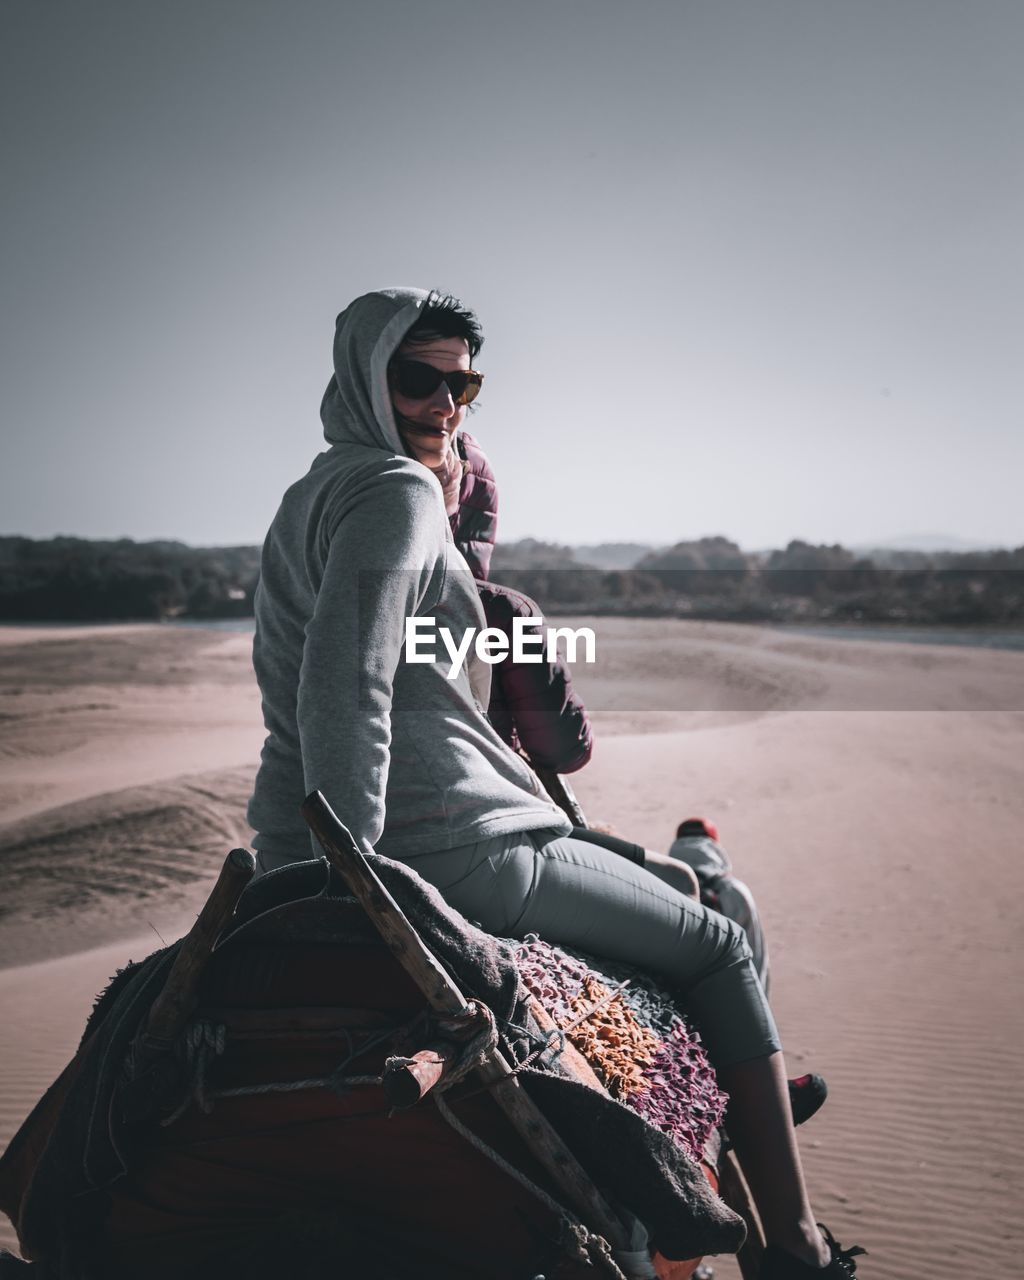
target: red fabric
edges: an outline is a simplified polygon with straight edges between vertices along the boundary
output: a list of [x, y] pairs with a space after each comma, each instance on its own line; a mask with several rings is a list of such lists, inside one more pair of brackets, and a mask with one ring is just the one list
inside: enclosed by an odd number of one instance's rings
[[[497, 1240], [502, 1248], [485, 1274], [515, 1280], [537, 1272], [536, 1232], [553, 1244], [558, 1234], [554, 1219], [537, 1201], [456, 1134], [429, 1103], [389, 1118], [381, 1089], [366, 1086], [339, 1098], [325, 1090], [220, 1101], [208, 1117], [194, 1111], [170, 1128], [160, 1131], [144, 1165], [116, 1185], [106, 1233], [111, 1260], [125, 1269], [156, 1252], [164, 1259], [170, 1250], [184, 1262], [190, 1254], [242, 1244], [269, 1219], [292, 1210], [336, 1207], [377, 1214], [390, 1205], [402, 1233], [413, 1236], [426, 1256], [451, 1268], [452, 1276], [480, 1276], [477, 1259], [490, 1255]], [[473, 1129], [499, 1141], [507, 1153], [516, 1149], [515, 1136], [501, 1132], [504, 1122], [488, 1099], [479, 1096], [454, 1108]], [[322, 1065], [312, 1051], [308, 1057], [293, 1053], [289, 1066], [298, 1075]], [[286, 1066], [281, 1056], [262, 1065], [277, 1072]], [[527, 1155], [519, 1150], [517, 1161], [537, 1174]]]

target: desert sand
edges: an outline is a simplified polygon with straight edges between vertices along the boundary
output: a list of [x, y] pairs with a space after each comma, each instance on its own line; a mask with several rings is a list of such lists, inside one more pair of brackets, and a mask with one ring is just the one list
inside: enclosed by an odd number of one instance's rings
[[[793, 1074], [813, 1068], [828, 1077], [832, 1097], [800, 1135], [815, 1207], [845, 1243], [860, 1242], [872, 1252], [859, 1266], [867, 1280], [1015, 1276], [1024, 1248], [1019, 1150], [1024, 1142], [1024, 1105], [1017, 1085], [1024, 1035], [1017, 915], [1024, 892], [1024, 654], [813, 637], [719, 624], [596, 619], [599, 664], [575, 671], [596, 723], [595, 759], [571, 781], [586, 812], [655, 849], [666, 849], [682, 816], [701, 813], [715, 820], [738, 873], [755, 889], [766, 921], [773, 963], [773, 999]], [[263, 735], [246, 634], [151, 626], [54, 630], [0, 629], [0, 850], [5, 886], [0, 926], [0, 1142], [5, 1142], [74, 1049], [93, 998], [116, 968], [188, 928], [227, 849], [248, 839], [244, 808]], [[738, 1275], [731, 1259], [714, 1265], [721, 1280]], [[13, 1245], [13, 1231], [3, 1218], [0, 1241]]]

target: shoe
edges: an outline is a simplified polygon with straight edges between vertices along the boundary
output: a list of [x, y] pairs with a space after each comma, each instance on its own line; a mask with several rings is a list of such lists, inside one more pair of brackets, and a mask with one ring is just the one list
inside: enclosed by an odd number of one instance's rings
[[767, 1246], [762, 1257], [758, 1280], [848, 1280], [856, 1275], [856, 1264], [853, 1260], [855, 1256], [864, 1255], [868, 1252], [859, 1246], [842, 1249], [829, 1230], [818, 1222], [818, 1226], [830, 1251], [830, 1261], [822, 1268], [814, 1267], [803, 1262], [779, 1247], [771, 1245]]
[[814, 1073], [788, 1079], [789, 1096], [794, 1126], [799, 1126], [816, 1114], [827, 1099], [828, 1089], [826, 1082], [821, 1075]]

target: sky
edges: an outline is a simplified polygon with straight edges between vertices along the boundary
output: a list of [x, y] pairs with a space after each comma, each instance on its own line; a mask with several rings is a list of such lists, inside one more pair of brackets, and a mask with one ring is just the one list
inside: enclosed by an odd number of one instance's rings
[[500, 540], [672, 542], [723, 533], [751, 550], [803, 540], [858, 545], [933, 533], [989, 545], [1023, 544], [1024, 165], [1024, 6], [1017, 0], [560, 0], [363, 0], [0, 0], [0, 534], [179, 539], [197, 545], [261, 542], [282, 493], [323, 446], [319, 417], [336, 315], [357, 294], [394, 283], [453, 291], [480, 314], [487, 339], [477, 363], [488, 379], [469, 426], [488, 452], [500, 483]]

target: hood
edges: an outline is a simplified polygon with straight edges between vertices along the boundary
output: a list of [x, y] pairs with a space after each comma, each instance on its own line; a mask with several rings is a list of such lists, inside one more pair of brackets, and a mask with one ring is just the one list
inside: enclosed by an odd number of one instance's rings
[[333, 351], [334, 371], [320, 406], [325, 439], [332, 444], [353, 443], [380, 449], [402, 456], [408, 456], [395, 424], [387, 381], [387, 365], [405, 334], [415, 322], [429, 296], [427, 291], [413, 288], [392, 288], [372, 292], [355, 299], [337, 318]]

